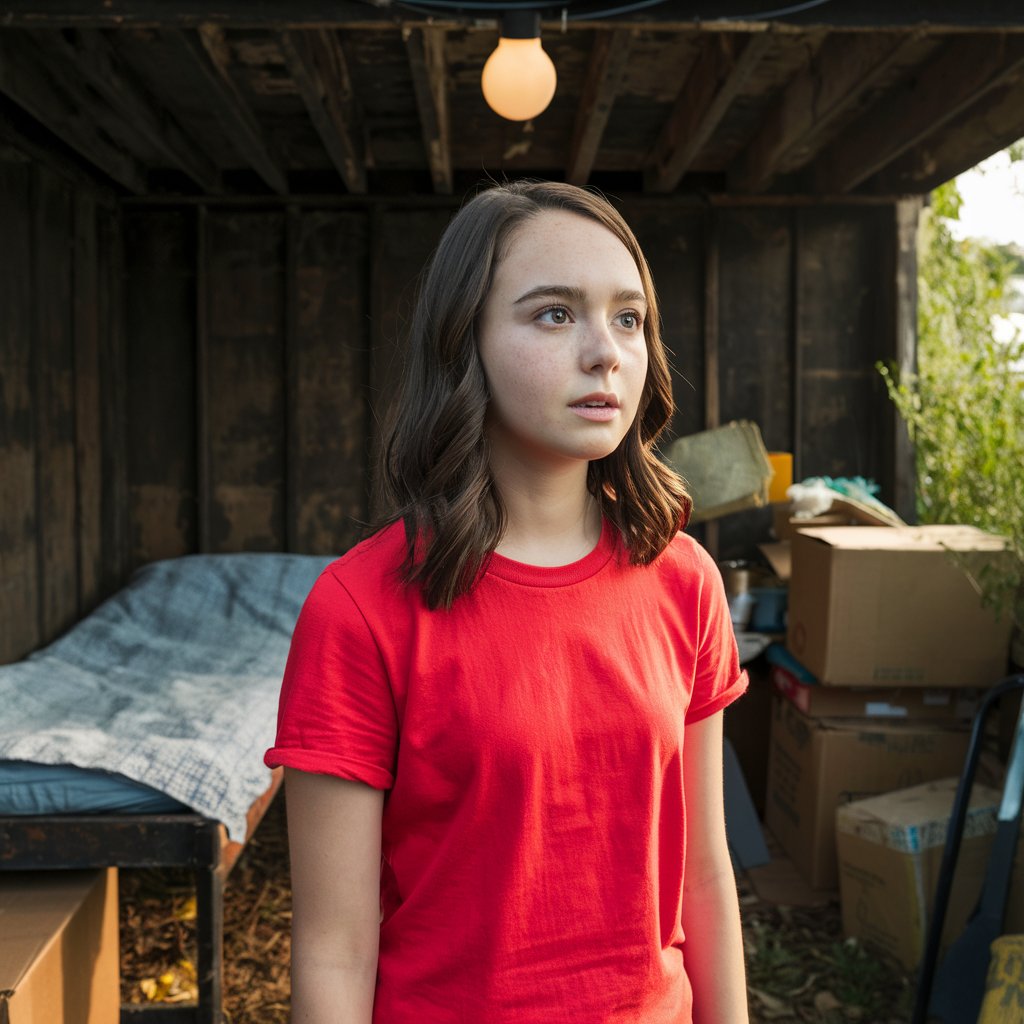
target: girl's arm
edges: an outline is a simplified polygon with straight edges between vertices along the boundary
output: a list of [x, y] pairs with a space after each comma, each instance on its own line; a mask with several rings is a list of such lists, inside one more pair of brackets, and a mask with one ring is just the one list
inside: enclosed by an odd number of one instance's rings
[[291, 965], [292, 991], [292, 1022], [303, 1024], [371, 1024], [377, 965], [380, 918], [380, 869], [383, 792], [362, 783], [285, 768], [285, 778], [293, 902]]
[[687, 840], [682, 915], [685, 938], [684, 963], [693, 991], [693, 1024], [747, 1024], [748, 1018], [742, 936], [734, 872], [726, 842], [723, 787], [723, 712], [718, 712], [685, 728], [684, 747], [684, 776]]

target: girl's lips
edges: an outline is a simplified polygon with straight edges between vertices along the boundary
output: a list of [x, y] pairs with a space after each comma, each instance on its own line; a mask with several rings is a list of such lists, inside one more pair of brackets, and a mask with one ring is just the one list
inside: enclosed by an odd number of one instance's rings
[[617, 407], [613, 406], [597, 406], [573, 405], [569, 408], [575, 413], [583, 418], [593, 421], [602, 422], [609, 421], [616, 417], [619, 411]]

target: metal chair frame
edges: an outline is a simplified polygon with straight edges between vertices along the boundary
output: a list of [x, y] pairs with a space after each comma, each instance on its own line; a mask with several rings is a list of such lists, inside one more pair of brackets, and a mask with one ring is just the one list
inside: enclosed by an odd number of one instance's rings
[[[937, 883], [935, 897], [919, 974], [914, 1007], [911, 1024], [926, 1024], [933, 990], [941, 940], [971, 794], [982, 750], [989, 715], [1001, 699], [1008, 694], [1024, 690], [1024, 672], [1003, 678], [987, 692], [975, 717], [964, 766], [954, 800]], [[1007, 778], [1007, 784], [1020, 785], [1020, 781]]]

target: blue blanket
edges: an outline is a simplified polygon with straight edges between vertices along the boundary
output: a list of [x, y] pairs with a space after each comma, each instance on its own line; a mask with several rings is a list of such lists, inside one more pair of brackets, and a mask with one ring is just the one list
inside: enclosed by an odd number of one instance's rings
[[139, 568], [126, 586], [55, 642], [17, 663], [0, 667], [0, 758], [115, 772], [160, 791], [225, 824], [232, 839], [245, 839], [247, 809], [272, 781], [261, 757], [274, 740], [278, 693], [294, 624], [305, 596], [330, 557], [275, 554], [192, 555]]

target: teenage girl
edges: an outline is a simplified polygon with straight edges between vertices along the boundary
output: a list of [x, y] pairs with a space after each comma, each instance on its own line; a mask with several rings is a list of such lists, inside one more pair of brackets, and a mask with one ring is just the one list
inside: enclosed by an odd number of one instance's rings
[[739, 912], [725, 834], [722, 783], [722, 710], [745, 689], [720, 574], [707, 553], [681, 530], [691, 507], [682, 483], [652, 452], [672, 410], [670, 378], [650, 271], [631, 229], [604, 199], [570, 185], [520, 182], [488, 188], [466, 204], [447, 229], [426, 273], [411, 327], [404, 383], [382, 451], [380, 477], [390, 523], [328, 567], [313, 588], [298, 620], [282, 690], [277, 740], [265, 760], [285, 767], [293, 891], [292, 1006], [296, 1024], [733, 1024], [747, 1021]]

